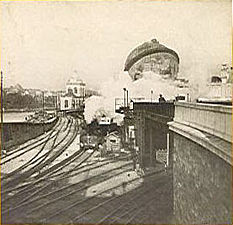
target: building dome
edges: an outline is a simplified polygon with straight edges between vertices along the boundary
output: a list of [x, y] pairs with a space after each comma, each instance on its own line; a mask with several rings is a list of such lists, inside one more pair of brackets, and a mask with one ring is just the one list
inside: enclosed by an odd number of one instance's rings
[[[170, 49], [159, 43], [156, 39], [152, 39], [152, 40], [144, 43], [135, 48], [129, 55], [126, 60], [124, 70], [129, 72], [130, 76], [134, 79], [132, 76], [139, 72], [143, 72], [144, 70], [143, 66], [147, 66], [146, 71], [150, 70], [156, 72], [160, 74], [166, 73], [170, 73], [167, 71], [171, 69], [175, 70], [170, 72], [172, 75], [176, 75], [179, 69], [174, 67], [178, 67], [179, 61], [179, 57], [177, 53], [171, 49]], [[160, 64], [164, 65], [165, 68], [167, 63], [167, 68], [162, 69], [161, 66], [154, 67], [152, 66], [156, 64]], [[167, 62], [164, 64], [165, 60]], [[161, 71], [158, 70], [161, 69]]]
[[83, 81], [77, 77], [72, 77], [70, 78], [69, 78], [66, 84], [68, 85], [71, 84], [78, 84], [83, 83]]

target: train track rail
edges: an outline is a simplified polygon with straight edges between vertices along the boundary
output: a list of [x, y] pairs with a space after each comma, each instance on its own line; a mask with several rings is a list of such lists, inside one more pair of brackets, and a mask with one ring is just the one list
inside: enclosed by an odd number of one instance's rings
[[126, 195], [122, 195], [114, 196], [90, 208], [84, 210], [84, 212], [75, 217], [71, 219], [74, 223], [79, 223], [88, 222], [82, 219], [87, 217], [89, 215], [88, 221], [95, 224], [105, 224], [103, 223], [110, 224], [119, 223], [126, 224], [126, 222], [129, 222], [134, 219], [135, 212], [141, 210], [148, 204], [149, 204], [159, 196], [153, 196], [154, 191], [158, 188], [164, 187], [166, 185], [163, 181], [167, 178], [163, 176], [164, 177], [157, 177], [155, 182], [150, 182], [150, 184], [145, 187], [141, 186], [138, 188], [136, 193], [132, 191]]
[[[126, 163], [126, 164], [120, 167], [118, 167], [90, 177], [71, 184], [65, 185], [60, 188], [45, 194], [42, 194], [44, 189], [45, 190], [47, 189], [45, 188], [42, 189], [32, 196], [29, 196], [27, 199], [20, 202], [14, 207], [9, 208], [1, 213], [3, 215], [7, 213], [12, 212], [23, 207], [24, 207], [24, 211], [26, 206], [30, 207], [30, 213], [34, 212], [49, 206], [49, 205], [56, 204], [56, 202], [66, 198], [66, 197], [71, 196], [80, 191], [82, 191], [100, 182], [106, 181], [106, 180], [115, 176], [123, 173], [129, 171], [129, 165], [131, 165], [131, 163]], [[37, 204], [43, 199], [50, 197], [52, 200], [48, 202], [42, 204], [33, 208], [32, 205], [34, 204], [32, 203]], [[64, 191], [68, 193], [60, 195]], [[62, 178], [61, 177], [60, 182], [66, 178]], [[89, 180], [90, 184], [86, 185], [86, 184]], [[127, 168], [122, 171], [119, 171], [123, 169], [123, 168]], [[112, 172], [111, 176], [108, 175]]]
[[[26, 171], [22, 173], [16, 173], [16, 176], [7, 182], [3, 184], [4, 189], [7, 190], [7, 189], [20, 183], [30, 177], [34, 174], [47, 166], [48, 166], [59, 156], [65, 151], [72, 142], [76, 136], [77, 134], [76, 130], [76, 126], [75, 125], [75, 130], [69, 139], [69, 135], [66, 135], [57, 142], [56, 145], [54, 141], [52, 148], [41, 157], [41, 160], [37, 162], [37, 160], [35, 165]], [[70, 123], [68, 130], [68, 134], [70, 133], [70, 130], [72, 126], [72, 123]], [[62, 145], [60, 148], [56, 149], [56, 148], [61, 145]], [[68, 139], [68, 140], [66, 143], [65, 140]], [[65, 142], [65, 143], [63, 146], [62, 143]]]
[[[22, 189], [22, 187], [12, 188], [5, 191], [5, 193], [20, 190], [18, 191], [20, 192], [15, 195], [23, 194], [23, 192], [27, 192], [31, 190], [27, 188], [30, 186], [35, 190], [34, 186], [39, 183], [39, 182], [43, 180], [45, 181], [49, 174], [51, 173], [53, 174], [55, 168], [55, 172], [61, 168], [66, 166], [71, 162], [78, 159], [81, 154], [82, 156], [83, 152], [84, 151], [79, 151], [78, 154], [79, 152], [78, 156], [75, 152], [75, 157], [72, 156], [67, 159], [62, 161], [63, 162], [58, 163], [59, 165], [56, 164], [56, 165], [51, 168], [50, 167], [50, 171], [46, 171], [45, 176], [46, 174], [46, 178], [41, 179], [37, 180], [35, 181], [37, 182], [32, 182], [31, 184], [27, 185]], [[9, 196], [3, 200], [2, 203], [6, 202], [6, 200], [9, 204], [9, 200], [16, 198], [15, 197], [15, 196]], [[85, 157], [84, 160], [83, 160], [76, 165], [75, 168], [79, 167], [81, 164], [89, 158], [89, 156], [87, 157]], [[45, 186], [46, 187], [40, 188], [43, 189], [47, 188], [50, 184], [50, 183]], [[30, 199], [33, 195], [29, 195]], [[67, 174], [71, 171], [69, 171], [65, 174]], [[34, 192], [36, 193], [40, 192], [38, 191]], [[66, 173], [61, 174], [64, 176], [64, 174]], [[69, 159], [73, 158], [72, 159], [72, 160]], [[55, 182], [54, 180], [53, 182]], [[28, 199], [27, 197], [26, 199]], [[91, 157], [91, 154], [90, 155]], [[25, 202], [25, 199], [24, 200]]]
[[[113, 157], [105, 159], [106, 160], [97, 161], [88, 165], [84, 163], [89, 159], [90, 159], [92, 155], [94, 152], [90, 154], [88, 154], [85, 158], [81, 160], [71, 169], [65, 172], [57, 173], [59, 174], [54, 174], [54, 172], [58, 172], [56, 170], [51, 172], [51, 173], [46, 176], [42, 178], [36, 179], [37, 180], [26, 185], [24, 185], [10, 189], [8, 189], [8, 193], [15, 192], [16, 192], [13, 196], [9, 196], [2, 200], [2, 203], [6, 202], [4, 201], [10, 202], [10, 200], [15, 198], [19, 195], [23, 196], [26, 192], [27, 193], [27, 197], [23, 199], [21, 203], [26, 201], [36, 195], [43, 190], [47, 189], [48, 188], [55, 183], [61, 180], [67, 179], [72, 177], [77, 176], [88, 171], [102, 167], [118, 160], [124, 160], [128, 158], [129, 157]], [[84, 151], [82, 151], [79, 155], [83, 155]], [[36, 186], [38, 185], [42, 186], [39, 188]], [[77, 161], [78, 157], [74, 159]], [[71, 173], [74, 172], [73, 174]]]
[[[73, 143], [78, 134], [77, 121], [71, 118], [65, 126], [58, 127], [46, 137], [47, 143], [44, 138], [43, 143], [40, 149], [33, 158], [23, 165], [5, 176], [3, 180], [2, 205], [2, 219], [3, 223], [50, 223], [64, 223], [75, 224], [79, 223], [110, 224], [128, 224], [148, 221], [145, 215], [145, 210], [155, 201], [160, 200], [159, 196], [163, 193], [162, 189], [166, 190], [166, 181], [171, 177], [164, 169], [141, 176], [132, 177], [127, 180], [122, 179], [123, 176], [130, 176], [130, 171], [135, 174], [132, 170], [132, 162], [124, 161], [129, 156], [123, 157], [115, 157], [93, 162], [96, 149], [91, 152], [85, 151], [81, 148], [75, 151], [68, 157], [65, 157], [67, 148]], [[121, 177], [122, 180], [116, 180]]]
[[55, 126], [49, 131], [47, 133], [40, 136], [34, 140], [27, 141], [22, 147], [18, 147], [13, 150], [12, 150], [6, 155], [1, 157], [1, 161], [0, 165], [3, 165], [25, 154], [31, 151], [32, 151], [39, 146], [42, 145], [47, 142], [47, 141], [51, 136], [52, 133], [59, 127], [62, 122], [60, 118], [59, 120]]
[[[55, 212], [48, 211], [47, 210], [45, 215], [43, 215], [44, 220], [40, 221], [43, 223], [52, 223], [60, 221], [61, 223], [66, 222], [67, 216], [68, 214], [70, 218], [69, 211], [72, 216], [76, 211], [77, 211], [79, 216], [82, 212], [83, 214], [86, 206], [87, 208], [91, 203], [92, 199], [94, 202], [94, 200], [102, 195], [118, 189], [120, 188], [121, 189], [124, 185], [128, 185], [139, 180], [140, 179], [142, 179], [142, 177], [138, 177], [126, 182], [124, 182], [114, 186], [106, 189], [89, 197], [78, 199], [76, 197], [76, 201], [73, 202], [73, 204], [70, 204], [66, 207], [62, 207], [62, 209], [58, 210], [57, 207]], [[121, 197], [121, 195], [114, 196], [113, 194], [113, 197], [111, 197], [107, 200], [103, 202], [100, 197], [100, 205], [106, 204], [109, 202]], [[73, 222], [78, 218], [71, 216]], [[148, 176], [152, 176], [152, 174], [148, 174], [143, 177], [144, 178]], [[164, 171], [164, 170], [154, 173], [154, 175]]]
[[[52, 146], [54, 146], [56, 140], [63, 126], [61, 123], [60, 127], [57, 127], [58, 131], [57, 132], [54, 128], [55, 133], [51, 132], [46, 138], [47, 139], [43, 141], [42, 146], [36, 154], [28, 161], [24, 164], [20, 166], [16, 169], [11, 172], [7, 173], [8, 174], [3, 175], [2, 180], [4, 180], [17, 174], [22, 171], [26, 168], [33, 164], [37, 161], [44, 157], [44, 155], [38, 157], [44, 150], [45, 149], [47, 144], [53, 139], [54, 139]], [[25, 152], [22, 154], [28, 153], [28, 152], [29, 151]], [[40, 146], [40, 144], [36, 146]], [[34, 146], [33, 149], [34, 150], [35, 150]], [[22, 156], [21, 154], [20, 156]]]
[[1, 156], [1, 160], [5, 159], [6, 158], [7, 158], [13, 154], [20, 152], [20, 151], [25, 149], [25, 148], [29, 147], [34, 144], [47, 137], [52, 131], [58, 127], [61, 122], [61, 118], [58, 118], [58, 120], [54, 127], [50, 130], [45, 133], [40, 135], [37, 137], [27, 141], [26, 142], [16, 146], [12, 147], [11, 148], [7, 150], [7, 154]]

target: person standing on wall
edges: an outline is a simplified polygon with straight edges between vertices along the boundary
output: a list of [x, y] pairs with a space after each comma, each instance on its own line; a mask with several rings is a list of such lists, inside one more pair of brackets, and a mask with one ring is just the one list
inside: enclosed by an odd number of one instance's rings
[[166, 102], [165, 98], [161, 95], [163, 94], [160, 94], [159, 101], [159, 103], [163, 103]]

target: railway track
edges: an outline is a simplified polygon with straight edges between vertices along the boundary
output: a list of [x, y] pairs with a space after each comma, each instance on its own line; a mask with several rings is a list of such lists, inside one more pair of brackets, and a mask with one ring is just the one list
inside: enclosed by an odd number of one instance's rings
[[[148, 217], [145, 216], [145, 210], [155, 201], [159, 201], [160, 197], [164, 193], [161, 189], [166, 189], [167, 180], [171, 178], [165, 173], [164, 169], [141, 177], [132, 175], [132, 163], [124, 160], [129, 157], [115, 157], [106, 159], [101, 161], [95, 160], [94, 156], [97, 149], [91, 152], [85, 151], [78, 149], [72, 152], [71, 156], [66, 157], [66, 150], [74, 141], [78, 133], [77, 122], [73, 119], [66, 123], [67, 127], [61, 126], [60, 130], [50, 134], [47, 138], [50, 143], [45, 143], [41, 146], [42, 150], [29, 160], [26, 164], [14, 171], [5, 178], [6, 181], [3, 186], [2, 199], [2, 221], [7, 224], [14, 223], [64, 223], [75, 224], [79, 223], [110, 224], [128, 224], [148, 221]], [[124, 176], [133, 176], [128, 179], [120, 179]]]
[[[77, 154], [73, 154], [75, 155], [75, 157], [71, 156], [68, 160], [63, 160], [63, 161], [59, 163], [59, 167], [56, 165], [55, 164], [56, 168], [57, 169], [58, 169], [62, 167], [64, 167], [68, 165], [70, 163], [69, 160], [72, 162], [72, 161], [77, 160], [78, 157], [84, 153], [81, 151], [78, 152], [80, 153], [77, 157]], [[5, 193], [12, 191], [16, 191], [18, 189], [21, 195], [23, 190], [23, 192], [26, 191], [28, 192], [28, 186], [34, 186], [37, 182], [38, 184], [38, 179], [36, 182], [32, 182], [30, 185], [26, 185], [26, 187], [25, 188], [24, 186], [22, 190], [21, 188], [23, 187], [11, 188], [10, 190], [5, 190]], [[2, 203], [6, 202], [9, 203], [9, 200], [14, 199], [14, 196], [10, 196], [10, 198], [8, 195], [8, 197], [4, 199]], [[85, 157], [82, 161], [77, 164], [75, 168], [80, 166], [82, 163], [83, 162], [89, 158], [87, 157]], [[44, 174], [46, 175], [50, 174], [49, 173], [49, 172], [53, 172], [51, 173], [54, 174], [53, 168], [55, 167], [53, 165], [52, 169], [52, 171], [50, 167], [50, 171], [48, 171]], [[41, 179], [42, 180], [46, 180], [47, 177], [48, 178], [48, 176], [47, 175], [46, 177], [46, 178]], [[70, 158], [73, 158], [73, 160], [70, 160]], [[44, 187], [41, 189], [45, 189]], [[64, 174], [65, 173], [61, 174], [64, 175]], [[47, 184], [46, 188], [48, 186]], [[38, 193], [38, 192], [39, 191], [35, 192]], [[71, 141], [72, 143], [72, 140]], [[56, 173], [56, 170], [55, 171]], [[3, 205], [4, 207], [4, 204]]]
[[[40, 199], [40, 198], [49, 196], [55, 193], [55, 194], [62, 191], [66, 190], [72, 187], [76, 187], [88, 181], [94, 181], [91, 179], [98, 179], [98, 177], [118, 169], [120, 168], [116, 168], [116, 169], [109, 170], [105, 173], [103, 173], [87, 179], [81, 180], [81, 182], [76, 182], [71, 185], [65, 185], [61, 187], [61, 188], [51, 192], [49, 195], [41, 196], [42, 193], [49, 189], [49, 187], [56, 183], [61, 182], [66, 180], [66, 179], [71, 177], [68, 171], [67, 176], [63, 176], [58, 179], [54, 180], [46, 185], [42, 185], [42, 187], [33, 192], [34, 193], [28, 194], [30, 193], [28, 189], [25, 190], [25, 191], [28, 196], [25, 198], [18, 199], [17, 203], [18, 204], [13, 207], [14, 202], [9, 202], [9, 200], [8, 198], [8, 203], [10, 203], [10, 205], [11, 207], [7, 209], [8, 212], [12, 210], [14, 210], [24, 205], [28, 205], [29, 203], [34, 202]], [[88, 169], [87, 169], [80, 171], [81, 172], [74, 174], [77, 176], [83, 173], [88, 172]], [[93, 170], [104, 166], [105, 165], [110, 164], [108, 163], [110, 162], [106, 163], [96, 166]], [[23, 192], [18, 193], [22, 196]], [[82, 161], [78, 163], [82, 165]], [[128, 163], [128, 165], [130, 164], [132, 163]], [[73, 194], [71, 193], [70, 193], [68, 194]], [[35, 199], [32, 198], [34, 197]]]
[[63, 120], [59, 118], [59, 120], [55, 126], [49, 131], [47, 133], [40, 136], [32, 140], [30, 140], [18, 147], [10, 151], [9, 151], [7, 155], [1, 157], [1, 161], [0, 165], [3, 165], [31, 151], [32, 151], [39, 146], [42, 145], [47, 142], [47, 141], [51, 136], [52, 133], [61, 125], [62, 121]]
[[[28, 184], [19, 187], [15, 187], [11, 189], [8, 190], [8, 194], [10, 194], [14, 191], [14, 195], [7, 196], [6, 198], [2, 200], [3, 204], [6, 200], [8, 203], [13, 199], [18, 197], [16, 196], [24, 196], [25, 193], [28, 196], [23, 198], [20, 203], [22, 203], [26, 201], [36, 195], [43, 190], [45, 190], [55, 183], [59, 181], [60, 180], [68, 179], [72, 177], [74, 177], [94, 169], [97, 169], [104, 166], [110, 164], [108, 163], [114, 162], [118, 160], [123, 160], [128, 158], [126, 157], [117, 157], [107, 158], [107, 159], [86, 164], [84, 163], [91, 157], [94, 152], [93, 153], [88, 155], [82, 159], [71, 169], [65, 172], [63, 172], [56, 174], [57, 171], [53, 171], [49, 174], [46, 176]], [[79, 155], [83, 155], [83, 150]], [[78, 157], [74, 159], [77, 161]], [[64, 167], [67, 166], [66, 164]]]
[[[42, 146], [37, 153], [35, 148], [34, 144], [33, 147], [30, 147], [30, 151], [33, 150], [36, 152], [35, 155], [32, 156], [30, 160], [20, 166], [12, 171], [4, 175], [3, 174], [2, 180], [4, 180], [13, 176], [16, 174], [17, 174], [22, 171], [26, 168], [33, 164], [38, 160], [39, 160], [44, 157], [43, 156], [39, 156], [44, 152], [44, 149], [49, 148], [48, 143], [52, 141], [54, 139], [52, 146], [54, 146], [54, 144], [62, 128], [65, 121], [63, 121], [63, 124], [58, 124], [60, 125], [56, 127], [58, 128], [54, 128], [52, 132], [47, 136], [45, 140], [43, 140], [42, 145]], [[28, 151], [27, 149], [26, 152], [21, 153], [18, 157], [14, 157], [14, 159], [15, 159], [29, 152]], [[41, 145], [41, 143], [40, 143], [36, 145], [37, 147]], [[57, 131], [55, 130], [58, 129]], [[7, 163], [6, 161], [5, 163]]]
[[[105, 181], [118, 176], [132, 169], [132, 164], [130, 163], [125, 165], [126, 170], [122, 170], [122, 166], [97, 175], [73, 184], [65, 186], [52, 192], [48, 192], [33, 199], [20, 205], [9, 211], [5, 210], [5, 214], [10, 212], [12, 218], [12, 213], [14, 210], [22, 216], [25, 212], [27, 214], [23, 216], [29, 215], [33, 217], [45, 218], [45, 221], [39, 221], [45, 223], [52, 223], [62, 221], [64, 215], [68, 212], [72, 212], [76, 211], [77, 206], [81, 211], [85, 208], [83, 205], [89, 206], [91, 200], [95, 200], [98, 196], [109, 191], [121, 188], [123, 184], [120, 184], [100, 192], [90, 197], [84, 198], [83, 197], [82, 193], [89, 188], [94, 185]], [[142, 178], [136, 178], [126, 183], [128, 184], [135, 182]], [[116, 195], [113, 199], [118, 198]], [[58, 209], [58, 205], [60, 205], [60, 209]], [[86, 182], [91, 182], [89, 183], [85, 185]], [[62, 210], [61, 207], [61, 201], [62, 203]], [[3, 217], [5, 216], [3, 212]], [[113, 173], [111, 172], [116, 171]], [[37, 222], [36, 221], [31, 222]], [[66, 223], [68, 222], [64, 221]]]
[[[33, 199], [32, 200], [32, 196], [29, 197], [25, 203], [25, 201], [18, 204], [13, 208], [12, 207], [7, 209], [4, 206], [5, 210], [5, 211], [2, 212], [3, 220], [5, 215], [10, 213], [12, 218], [12, 212], [18, 209], [20, 209], [19, 210], [23, 208], [25, 212], [25, 206], [28, 206], [30, 210], [31, 208], [32, 210], [32, 204], [38, 204], [42, 199], [51, 196], [49, 197], [53, 199], [54, 200], [49, 202], [49, 206], [51, 204], [56, 204], [56, 202], [60, 199], [64, 199], [69, 196], [71, 196], [77, 192], [78, 189], [80, 191], [86, 189], [91, 185], [88, 186], [84, 184], [89, 180], [92, 184], [100, 182], [98, 181], [103, 181], [103, 179], [109, 179], [109, 173], [120, 170], [125, 167], [132, 163], [128, 163], [128, 165], [124, 165], [123, 167], [119, 167], [105, 172], [106, 173], [98, 174], [96, 176], [85, 179], [70, 185], [63, 186], [62, 182], [61, 184], [61, 188], [51, 192], [52, 193], [46, 193], [44, 194], [37, 192]], [[66, 194], [64, 194], [62, 196], [58, 193], [66, 191]], [[60, 182], [66, 179], [65, 177], [61, 178]], [[107, 177], [100, 179], [100, 177], [105, 175]], [[44, 189], [42, 190], [46, 192], [47, 188], [42, 188]], [[117, 174], [115, 173], [111, 175], [113, 177]], [[54, 196], [58, 195], [58, 198], [55, 198]], [[72, 193], [71, 191], [71, 187], [73, 191]], [[127, 172], [129, 169], [128, 167]], [[12, 205], [12, 204], [13, 203], [9, 204]]]
[[36, 160], [35, 159], [35, 164], [31, 165], [30, 166], [26, 171], [21, 171], [21, 173], [18, 173], [9, 180], [6, 181], [8, 182], [3, 183], [3, 187], [4, 191], [6, 191], [13, 186], [15, 186], [21, 183], [32, 176], [34, 174], [45, 168], [46, 168], [47, 171], [46, 165], [48, 168], [50, 164], [65, 151], [72, 142], [76, 136], [77, 134], [76, 125], [74, 125], [75, 129], [71, 135], [71, 130], [70, 130], [72, 126], [74, 121], [72, 121], [69, 126], [67, 133], [63, 133], [62, 137], [60, 137], [60, 139], [56, 144], [56, 141], [54, 141], [50, 149], [42, 156], [40, 161]]
[[[81, 215], [85, 216], [86, 214], [90, 209], [89, 210], [90, 205], [95, 204], [94, 207], [95, 209], [106, 204], [115, 200], [122, 197], [124, 195], [115, 195], [114, 193], [122, 189], [124, 185], [129, 185], [133, 183], [133, 182], [137, 182], [140, 179], [142, 179], [142, 177], [138, 177], [126, 182], [124, 182], [114, 186], [106, 189], [97, 193], [92, 196], [84, 198], [78, 198], [77, 195], [75, 201], [69, 201], [69, 202], [68, 206], [63, 205], [62, 209], [58, 210], [58, 209], [59, 208], [55, 207], [56, 211], [52, 212], [50, 210], [45, 212], [42, 217], [46, 218], [40, 222], [47, 223], [57, 223], [58, 221], [62, 223], [67, 223], [72, 217], [71, 221], [74, 223], [81, 218], [80, 215]], [[107, 199], [107, 200], [103, 201], [103, 198], [100, 196], [105, 194], [112, 196]], [[77, 212], [78, 216], [79, 217], [74, 217], [74, 212]], [[90, 223], [91, 222], [88, 218], [86, 222]]]
[[[61, 125], [58, 130], [53, 133], [52, 132], [44, 142], [43, 140], [43, 144], [41, 148], [39, 149], [32, 149], [34, 150], [33, 153], [35, 153], [31, 156], [27, 156], [20, 157], [23, 159], [21, 160], [19, 159], [18, 158], [16, 164], [15, 162], [11, 162], [19, 166], [16, 168], [12, 168], [11, 171], [4, 175], [2, 179], [3, 180], [11, 178], [24, 172], [25, 169], [28, 168], [28, 170], [34, 166], [38, 161], [45, 159], [48, 154], [49, 156], [49, 149], [51, 149], [52, 150], [54, 146], [58, 136], [63, 126]], [[21, 163], [20, 161], [24, 161], [26, 160], [24, 159], [28, 157], [30, 159], [26, 162], [25, 163]], [[6, 166], [9, 166], [7, 163]], [[8, 170], [9, 171], [9, 167]]]
[[117, 223], [124, 224], [130, 223], [133, 220], [137, 213], [137, 211], [141, 211], [147, 205], [151, 204], [151, 202], [155, 200], [158, 196], [153, 194], [157, 188], [162, 188], [167, 184], [163, 181], [168, 178], [164, 176], [156, 177], [156, 182], [147, 182], [146, 189], [144, 185], [139, 187], [136, 192], [134, 191], [125, 195], [114, 196], [90, 208], [86, 209], [81, 213], [77, 216], [72, 218], [73, 223], [83, 223], [87, 222], [97, 224], [113, 224]]

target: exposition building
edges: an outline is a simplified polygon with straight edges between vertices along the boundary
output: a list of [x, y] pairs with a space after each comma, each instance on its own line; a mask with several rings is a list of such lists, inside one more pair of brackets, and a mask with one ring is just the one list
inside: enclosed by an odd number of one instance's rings
[[167, 78], [176, 79], [179, 69], [179, 58], [178, 54], [174, 51], [161, 44], [155, 39], [146, 42], [139, 46], [134, 49], [129, 55], [126, 61], [124, 70], [127, 71], [133, 80], [141, 79], [143, 72], [151, 71], [163, 76], [163, 78]]

